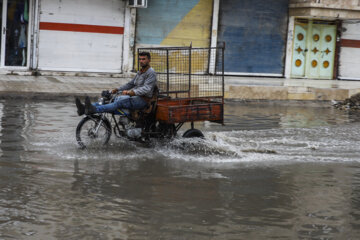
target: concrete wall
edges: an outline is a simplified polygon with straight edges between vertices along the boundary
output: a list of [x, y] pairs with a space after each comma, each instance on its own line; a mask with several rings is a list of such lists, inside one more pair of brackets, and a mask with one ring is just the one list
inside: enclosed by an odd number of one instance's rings
[[360, 0], [290, 0], [289, 8], [289, 12], [290, 16], [309, 17], [315, 17], [345, 19], [349, 19], [360, 18]]
[[297, 4], [297, 6], [306, 6], [321, 7], [330, 8], [349, 9], [353, 9], [351, 8], [360, 6], [360, 1], [358, 0], [290, 0], [290, 4]]

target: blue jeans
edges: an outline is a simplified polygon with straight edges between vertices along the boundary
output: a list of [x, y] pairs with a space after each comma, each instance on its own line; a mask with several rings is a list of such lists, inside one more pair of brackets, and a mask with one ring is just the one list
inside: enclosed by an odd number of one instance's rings
[[124, 109], [135, 110], [144, 109], [147, 105], [147, 103], [142, 97], [138, 96], [134, 96], [130, 97], [129, 95], [122, 95], [115, 98], [114, 102], [108, 104], [102, 105], [100, 105], [97, 103], [92, 104], [96, 107], [96, 112], [100, 113], [105, 112], [113, 112], [118, 109]]

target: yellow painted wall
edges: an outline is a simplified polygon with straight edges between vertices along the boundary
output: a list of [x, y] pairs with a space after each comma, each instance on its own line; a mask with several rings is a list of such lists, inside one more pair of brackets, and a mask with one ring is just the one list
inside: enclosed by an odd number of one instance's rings
[[210, 47], [210, 32], [212, 16], [213, 4], [213, 0], [200, 0], [198, 4], [185, 16], [182, 20], [164, 39], [161, 43], [161, 45], [166, 46], [189, 46], [191, 42], [193, 47]]
[[[191, 43], [193, 48], [210, 48], [211, 34], [212, 15], [213, 9], [213, 0], [185, 0], [188, 2], [181, 2], [177, 0], [152, 0], [152, 5], [145, 9], [140, 9], [138, 13], [137, 32], [137, 38], [136, 48], [159, 47], [189, 47]], [[189, 68], [189, 62], [185, 61], [187, 52], [170, 51], [169, 54], [169, 68], [176, 72], [186, 72]], [[208, 51], [193, 51], [191, 70], [194, 72], [206, 71], [208, 64]], [[156, 70], [162, 72], [165, 66], [161, 63], [166, 62], [165, 56], [161, 54], [157, 54], [156, 51], [152, 53], [153, 60], [151, 64]], [[138, 67], [137, 50], [135, 56], [135, 70]], [[184, 62], [178, 63], [182, 58]]]

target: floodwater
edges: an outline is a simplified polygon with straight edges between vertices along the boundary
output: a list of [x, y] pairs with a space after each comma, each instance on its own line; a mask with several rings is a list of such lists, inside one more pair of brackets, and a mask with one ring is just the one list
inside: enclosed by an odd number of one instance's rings
[[150, 146], [111, 137], [109, 146], [103, 149], [79, 150], [75, 141], [75, 128], [81, 117], [77, 116], [73, 102], [49, 101], [0, 100], [0, 239], [360, 239], [360, 114], [337, 110], [326, 105], [279, 103], [227, 103], [225, 113], [226, 117], [225, 126], [207, 122], [195, 125], [205, 133], [206, 139], [184, 139], [178, 137], [171, 141], [154, 141]]

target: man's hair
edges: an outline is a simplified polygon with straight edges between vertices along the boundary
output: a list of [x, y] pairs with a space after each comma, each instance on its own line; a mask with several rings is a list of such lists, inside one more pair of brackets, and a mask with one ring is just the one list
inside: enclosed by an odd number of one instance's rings
[[149, 52], [142, 52], [138, 54], [140, 55], [138, 56], [147, 56], [147, 57], [150, 61], [151, 57], [151, 56]]

